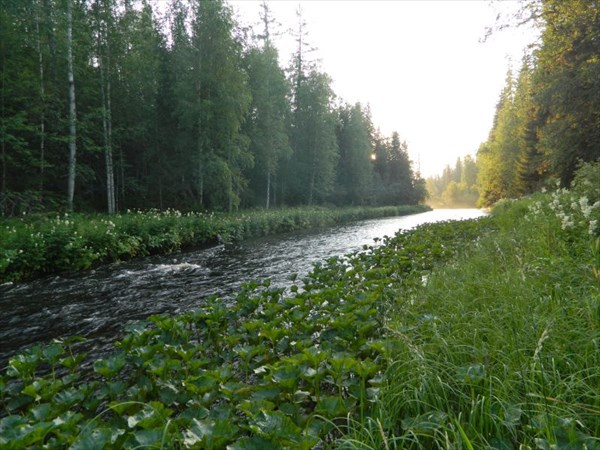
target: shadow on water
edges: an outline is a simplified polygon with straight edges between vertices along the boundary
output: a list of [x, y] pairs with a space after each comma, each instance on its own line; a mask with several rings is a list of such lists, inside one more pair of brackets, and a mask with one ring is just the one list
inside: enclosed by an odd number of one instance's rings
[[285, 286], [291, 274], [306, 275], [316, 262], [361, 250], [364, 245], [381, 245], [375, 239], [394, 235], [399, 229], [409, 229], [426, 222], [467, 219], [483, 216], [484, 212], [473, 209], [438, 210], [407, 216], [363, 221], [328, 229], [305, 231], [257, 239], [186, 253], [155, 257], [104, 266], [89, 272], [74, 275], [50, 277], [20, 284], [7, 284], [0, 286], [0, 367], [4, 366], [9, 356], [29, 345], [76, 335], [85, 336], [95, 348], [95, 352], [102, 353], [120, 336], [125, 325], [158, 313], [177, 314], [201, 305], [204, 299], [214, 294], [228, 300], [238, 291], [243, 283], [270, 278], [274, 286]]

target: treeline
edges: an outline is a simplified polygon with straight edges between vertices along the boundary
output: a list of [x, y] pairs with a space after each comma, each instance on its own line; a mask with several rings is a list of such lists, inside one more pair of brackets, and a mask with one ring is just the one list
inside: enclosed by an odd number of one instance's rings
[[234, 210], [240, 208], [327, 204], [343, 205], [419, 203], [426, 195], [424, 180], [412, 169], [405, 144], [395, 132], [391, 137], [381, 136], [372, 123], [368, 108], [343, 103], [333, 92], [329, 76], [307, 57], [306, 26], [300, 15], [296, 35], [298, 45], [289, 67], [282, 67], [274, 42], [273, 19], [266, 3], [262, 7], [260, 31], [245, 28], [235, 22], [231, 7], [225, 1], [171, 0], [164, 15], [158, 14], [149, 0], [1, 0], [0, 15], [0, 211], [3, 216], [38, 210], [123, 211], [129, 208], [177, 208], [183, 210]]
[[426, 186], [429, 196], [427, 201], [433, 208], [450, 208], [454, 207], [463, 208], [471, 208], [476, 206], [479, 198], [479, 192], [477, 186], [477, 176], [478, 172], [476, 162], [469, 154], [463, 158], [458, 158], [454, 166], [446, 165], [443, 171], [442, 175], [428, 177], [426, 181]]
[[597, 3], [584, 0], [538, 0], [523, 3], [520, 21], [525, 22], [535, 21], [542, 28], [541, 39], [531, 56], [525, 58], [518, 74], [508, 73], [496, 110], [494, 122], [487, 141], [481, 145], [477, 153], [479, 201], [482, 206], [488, 206], [502, 198], [514, 198], [540, 190], [550, 180], [558, 179], [563, 186], [569, 185], [579, 164], [596, 160], [600, 157], [600, 10]]

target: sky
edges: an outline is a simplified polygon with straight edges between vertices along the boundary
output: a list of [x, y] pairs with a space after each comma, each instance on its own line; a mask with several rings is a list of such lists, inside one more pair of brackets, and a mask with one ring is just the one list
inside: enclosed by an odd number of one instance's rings
[[[499, 12], [505, 16], [519, 7], [517, 1], [447, 0], [387, 0], [316, 0], [308, 1], [276, 0], [269, 3], [273, 17], [279, 22], [281, 35], [275, 38], [280, 54], [280, 64], [287, 66], [296, 47], [291, 29], [297, 29], [296, 10], [301, 6], [308, 34], [307, 42], [317, 49], [309, 56], [320, 61], [319, 67], [333, 79], [332, 89], [345, 102], [369, 105], [374, 125], [386, 137], [396, 130], [407, 143], [411, 160], [424, 177], [440, 175], [446, 165], [454, 165], [457, 158], [475, 154], [480, 144], [486, 140], [491, 127], [497, 101], [504, 84], [509, 66], [518, 71], [525, 48], [535, 40], [535, 32], [524, 29], [510, 29], [496, 32], [483, 43], [487, 27], [494, 27]], [[230, 0], [241, 24], [255, 25], [256, 32], [262, 30], [258, 24], [261, 1]]]

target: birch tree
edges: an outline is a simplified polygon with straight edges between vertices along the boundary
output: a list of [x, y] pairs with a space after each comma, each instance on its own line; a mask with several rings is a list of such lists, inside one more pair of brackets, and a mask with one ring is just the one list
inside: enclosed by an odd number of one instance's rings
[[75, 94], [75, 82], [73, 68], [73, 0], [67, 0], [67, 33], [66, 37], [67, 53], [67, 69], [69, 112], [69, 158], [67, 207], [69, 211], [73, 211], [76, 173], [77, 129], [76, 99]]

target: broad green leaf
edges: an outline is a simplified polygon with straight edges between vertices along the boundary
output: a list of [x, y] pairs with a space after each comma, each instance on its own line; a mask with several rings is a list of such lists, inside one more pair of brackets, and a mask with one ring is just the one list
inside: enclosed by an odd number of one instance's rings
[[159, 402], [150, 402], [149, 404], [145, 404], [139, 412], [127, 418], [127, 423], [130, 428], [140, 427], [138, 428], [149, 429], [155, 427], [160, 427], [165, 424], [168, 418], [172, 413], [172, 411]]
[[320, 398], [316, 406], [315, 411], [325, 417], [330, 418], [334, 418], [346, 416], [348, 412], [347, 406], [344, 401], [338, 396], [327, 396]]
[[250, 426], [250, 429], [259, 435], [272, 438], [279, 443], [283, 441], [292, 443], [297, 442], [301, 437], [301, 429], [293, 423], [289, 417], [279, 411], [261, 411]]
[[70, 407], [84, 400], [85, 396], [83, 392], [76, 388], [69, 388], [60, 392], [56, 395], [54, 399], [56, 404], [68, 407]]
[[75, 355], [70, 355], [60, 359], [59, 363], [63, 365], [65, 367], [71, 370], [73, 370], [78, 367], [79, 367], [81, 363], [85, 360], [86, 356], [87, 355], [83, 353], [79, 353]]
[[114, 376], [119, 373], [125, 364], [125, 356], [122, 352], [110, 357], [111, 358], [97, 360], [94, 364], [94, 371], [98, 373], [108, 379], [112, 378]]
[[53, 405], [49, 403], [44, 403], [34, 407], [31, 411], [31, 413], [35, 419], [39, 421], [43, 421], [47, 420], [53, 411]]
[[254, 436], [250, 437], [246, 436], [238, 440], [232, 444], [227, 446], [227, 450], [279, 450], [282, 448], [281, 445], [276, 444], [260, 436]]
[[281, 389], [278, 387], [257, 387], [257, 390], [253, 393], [251, 398], [254, 400], [273, 400], [277, 398], [281, 393]]
[[300, 367], [296, 365], [287, 364], [283, 364], [271, 371], [272, 380], [276, 383], [284, 388], [289, 389], [295, 387], [299, 380], [300, 371]]
[[222, 448], [228, 442], [234, 439], [238, 431], [238, 427], [234, 425], [228, 420], [209, 420], [211, 419], [202, 420], [192, 419], [192, 425], [184, 433], [184, 446], [188, 448], [201, 443], [204, 444], [199, 448]]
[[71, 450], [102, 450], [106, 445], [112, 441], [113, 431], [108, 428], [96, 428], [82, 433], [72, 445]]
[[133, 434], [136, 440], [140, 446], [147, 448], [154, 447], [158, 447], [162, 440], [164, 432], [162, 428], [160, 429], [152, 429], [136, 430]]

